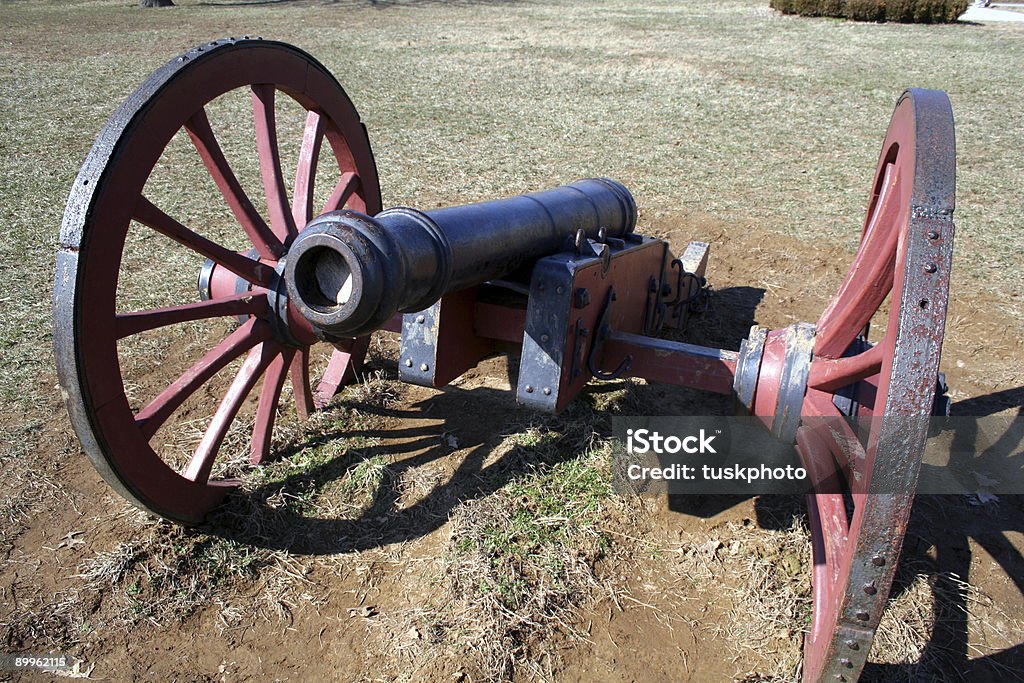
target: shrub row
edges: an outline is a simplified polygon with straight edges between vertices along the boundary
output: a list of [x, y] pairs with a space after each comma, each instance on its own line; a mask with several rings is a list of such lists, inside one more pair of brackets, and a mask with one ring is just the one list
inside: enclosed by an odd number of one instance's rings
[[786, 14], [796, 14], [804, 16], [818, 16], [843, 18], [860, 21], [914, 23], [953, 23], [967, 8], [968, 0], [770, 0], [770, 7]]

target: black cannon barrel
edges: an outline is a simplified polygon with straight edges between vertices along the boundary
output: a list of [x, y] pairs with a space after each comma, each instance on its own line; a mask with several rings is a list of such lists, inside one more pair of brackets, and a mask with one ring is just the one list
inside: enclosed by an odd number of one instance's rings
[[330, 338], [353, 337], [378, 329], [397, 312], [419, 311], [435, 303], [442, 295], [504, 276], [527, 263], [560, 250], [579, 229], [594, 239], [603, 227], [608, 237], [620, 237], [632, 231], [636, 222], [636, 205], [628, 189], [612, 179], [586, 179], [545, 191], [498, 200], [423, 212], [403, 207], [389, 209], [373, 217], [350, 211], [331, 212], [315, 219], [300, 233], [289, 250], [284, 275], [290, 300], [321, 335]]

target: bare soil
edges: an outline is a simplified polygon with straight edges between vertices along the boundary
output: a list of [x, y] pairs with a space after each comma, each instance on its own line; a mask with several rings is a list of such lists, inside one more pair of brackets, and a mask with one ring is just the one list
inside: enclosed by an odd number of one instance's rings
[[[211, 524], [199, 530], [170, 530], [123, 504], [80, 454], [55, 394], [52, 416], [41, 425], [44, 447], [31, 457], [57, 484], [45, 510], [11, 526], [12, 538], [0, 570], [0, 631], [5, 651], [69, 651], [81, 664], [75, 674], [98, 680], [408, 680], [444, 682], [482, 680], [489, 672], [467, 669], [458, 653], [431, 639], [431, 624], [416, 616], [446, 597], [436, 564], [451, 534], [449, 516], [460, 502], [492, 495], [516, 464], [498, 450], [505, 416], [519, 411], [508, 388], [503, 359], [488, 361], [441, 392], [411, 386], [378, 410], [364, 405], [377, 446], [397, 470], [415, 470], [423, 488], [397, 492], [380, 513], [357, 520], [297, 518], [295, 533], [302, 546], [244, 574], [219, 578], [220, 586], [180, 586], [177, 590], [214, 596], [173, 619], [146, 605], [147, 595], [123, 595], [123, 583], [97, 589], [81, 576], [87, 558], [128, 544], [141, 554], [157, 529], [162, 538], [231, 537], [232, 529]], [[800, 652], [800, 632], [773, 633], [762, 653], [737, 645], [737, 598], [728, 588], [746, 585], [717, 555], [728, 550], [735, 529], [770, 530], [785, 522], [801, 502], [759, 499], [672, 499], [637, 501], [634, 510], [607, 515], [605, 531], [616, 541], [593, 571], [611, 589], [580, 605], [570, 626], [580, 637], [558, 636], [541, 650], [534, 667], [513, 673], [515, 679], [572, 681], [765, 680], [778, 658]], [[852, 257], [844, 248], [804, 242], [697, 214], [646, 222], [644, 231], [669, 239], [679, 252], [691, 238], [713, 244], [708, 278], [716, 291], [711, 311], [689, 323], [688, 340], [735, 349], [753, 322], [780, 327], [797, 320], [815, 321]], [[974, 508], [963, 499], [919, 500], [902, 560], [910, 578], [955, 572], [1009, 616], [1024, 613], [1024, 506], [1017, 497], [1004, 497], [998, 503]], [[943, 360], [957, 413], [1020, 412], [1024, 397], [1021, 337], [1004, 324], [997, 301], [981, 291], [954, 285]], [[968, 594], [935, 590], [935, 610], [952, 614], [921, 643], [920, 657], [902, 664], [871, 664], [866, 679], [928, 679], [930, 657], [955, 664], [945, 672], [953, 680], [1010, 680], [1024, 672], [1022, 637], [1012, 624], [978, 623], [966, 615]], [[669, 409], [707, 414], [729, 412], [728, 399], [672, 388], [638, 386]], [[683, 549], [710, 546], [709, 569], [723, 572], [716, 580], [681, 574]], [[384, 374], [393, 373], [386, 338], [378, 355]], [[791, 580], [804, 586], [810, 581], [806, 566]], [[234, 546], [238, 560], [248, 551], [243, 544]]]

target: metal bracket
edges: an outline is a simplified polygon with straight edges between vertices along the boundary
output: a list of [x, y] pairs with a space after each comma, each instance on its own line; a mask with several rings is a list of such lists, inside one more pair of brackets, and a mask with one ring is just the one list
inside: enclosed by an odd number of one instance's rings
[[616, 379], [629, 371], [632, 365], [632, 354], [628, 354], [615, 369], [609, 372], [600, 370], [597, 366], [597, 356], [603, 341], [611, 334], [610, 317], [612, 304], [616, 299], [615, 287], [609, 287], [606, 301], [596, 328], [596, 333], [588, 355], [587, 365], [590, 372], [596, 379], [607, 381]]

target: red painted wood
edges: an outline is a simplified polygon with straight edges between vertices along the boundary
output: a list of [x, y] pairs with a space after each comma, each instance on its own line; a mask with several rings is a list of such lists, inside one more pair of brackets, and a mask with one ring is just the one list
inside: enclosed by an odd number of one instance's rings
[[176, 409], [201, 386], [230, 362], [252, 347], [270, 338], [272, 334], [270, 326], [256, 318], [250, 318], [247, 322], [237, 329], [200, 359], [135, 416], [135, 421], [147, 438], [151, 438]]
[[352, 382], [360, 370], [368, 348], [370, 336], [363, 336], [336, 345], [324, 374], [313, 394], [314, 405], [318, 408], [323, 408], [329, 403], [342, 387]]
[[309, 111], [307, 117], [300, 149], [293, 192], [293, 209], [292, 214], [294, 223], [300, 231], [313, 217], [313, 203], [315, 179], [324, 135], [325, 122], [322, 116], [316, 111]]
[[275, 87], [270, 84], [253, 84], [252, 89], [252, 104], [256, 136], [256, 145], [272, 231], [282, 243], [288, 244], [297, 232], [284, 182], [279, 151], [275, 111]]
[[292, 349], [285, 348], [271, 361], [266, 371], [257, 409], [252, 435], [250, 451], [250, 463], [254, 465], [261, 464], [269, 456], [272, 444], [273, 429], [276, 420], [277, 408], [289, 368], [296, 351]]
[[242, 188], [222, 151], [203, 108], [186, 121], [184, 127], [207, 169], [236, 219], [246, 234], [261, 258], [272, 261], [277, 261], [284, 252], [283, 244], [274, 234], [254, 206]]
[[217, 317], [242, 315], [259, 316], [267, 313], [267, 301], [266, 294], [246, 291], [232, 296], [155, 309], [119, 314], [115, 317], [116, 338], [119, 339], [142, 332], [174, 324]]
[[208, 481], [216, 457], [231, 425], [246, 398], [264, 371], [278, 354], [280, 347], [271, 341], [267, 341], [250, 350], [248, 355], [222, 399], [206, 430], [202, 439], [183, 474], [187, 479], [203, 484]]
[[251, 283], [269, 287], [273, 276], [273, 268], [262, 263], [248, 258], [224, 247], [194, 232], [165, 213], [144, 197], [140, 195], [132, 218], [139, 222], [174, 240], [201, 255], [216, 262]]

